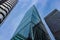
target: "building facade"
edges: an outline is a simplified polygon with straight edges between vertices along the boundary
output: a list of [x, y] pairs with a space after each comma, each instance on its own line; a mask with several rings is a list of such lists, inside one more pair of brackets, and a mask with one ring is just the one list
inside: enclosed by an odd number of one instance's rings
[[15, 5], [17, 2], [17, 0], [1, 0], [0, 3], [0, 25], [6, 17]]
[[37, 10], [35, 6], [32, 7], [27, 11], [20, 24], [16, 30], [11, 40], [50, 40], [46, 31], [46, 29], [45, 29], [40, 17]]
[[55, 36], [56, 40], [60, 40], [60, 11], [56, 9], [52, 11], [49, 15], [45, 17], [45, 20], [47, 24], [54, 36]]

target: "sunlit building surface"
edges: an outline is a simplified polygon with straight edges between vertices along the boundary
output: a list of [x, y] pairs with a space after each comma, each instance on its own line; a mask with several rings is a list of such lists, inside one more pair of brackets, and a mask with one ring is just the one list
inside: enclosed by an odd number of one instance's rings
[[56, 40], [60, 40], [60, 11], [55, 9], [56, 10], [54, 10], [47, 16], [45, 18], [47, 24], [54, 36], [55, 36]]
[[25, 15], [21, 22], [19, 26], [15, 32], [12, 39], [10, 40], [49, 40], [49, 38], [45, 28], [44, 27], [44, 26], [41, 20], [37, 10], [35, 6], [34, 6], [30, 8]]
[[1, 0], [0, 3], [0, 24], [1, 24], [9, 13], [15, 5], [17, 2], [17, 0]]

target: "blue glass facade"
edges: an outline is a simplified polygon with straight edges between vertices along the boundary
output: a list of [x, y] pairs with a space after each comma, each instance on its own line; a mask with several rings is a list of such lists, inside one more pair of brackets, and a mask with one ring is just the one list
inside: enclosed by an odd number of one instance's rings
[[[42, 23], [39, 15], [38, 12], [35, 6], [32, 7], [27, 11], [20, 24], [16, 30], [13, 36], [12, 40], [20, 40], [20, 39], [23, 40], [24, 39], [24, 40], [37, 40], [38, 39], [39, 40], [43, 39], [44, 35], [46, 35], [45, 38], [47, 38], [47, 39], [44, 40], [47, 40], [48, 38], [47, 36], [49, 35], [47, 34], [46, 29], [44, 29], [44, 25]], [[35, 34], [34, 32], [38, 32], [38, 34], [37, 33]], [[35, 29], [35, 26], [36, 26], [37, 30]], [[20, 36], [19, 35], [22, 35], [23, 37]], [[19, 37], [16, 37], [16, 36], [19, 36]], [[40, 25], [38, 26], [38, 24]], [[46, 34], [44, 34], [45, 32]], [[40, 36], [38, 37], [38, 35]], [[37, 37], [36, 39], [35, 37]], [[39, 32], [42, 32], [42, 33]], [[42, 24], [42, 25], [41, 24]], [[36, 25], [37, 25], [37, 26]], [[40, 28], [41, 27], [41, 28]], [[41, 29], [41, 30], [40, 30]], [[43, 33], [43, 34], [42, 33]], [[43, 37], [42, 37], [43, 36]], [[39, 38], [39, 39], [38, 38]]]

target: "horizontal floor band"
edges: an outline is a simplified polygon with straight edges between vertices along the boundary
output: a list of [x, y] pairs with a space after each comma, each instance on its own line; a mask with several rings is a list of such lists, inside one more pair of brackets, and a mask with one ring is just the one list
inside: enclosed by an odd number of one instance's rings
[[7, 5], [3, 3], [3, 5], [9, 9], [10, 11], [11, 8]]
[[1, 9], [2, 8], [8, 12], [9, 10], [7, 8], [2, 5], [0, 5]]
[[11, 5], [10, 5], [6, 3], [3, 4], [5, 4], [11, 8]]
[[7, 14], [7, 11], [0, 6], [0, 8], [6, 12]]
[[3, 17], [4, 20], [5, 16], [1, 11], [0, 13]]
[[0, 8], [0, 13], [1, 11], [4, 15], [5, 17], [7, 14], [4, 10]]
[[1, 6], [3, 6], [9, 10], [9, 8], [4, 5]]

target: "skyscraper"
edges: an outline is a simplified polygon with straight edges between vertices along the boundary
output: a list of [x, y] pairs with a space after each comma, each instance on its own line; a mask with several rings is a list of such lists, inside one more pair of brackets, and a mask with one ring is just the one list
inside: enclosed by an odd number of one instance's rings
[[39, 15], [37, 10], [35, 6], [33, 4], [33, 7], [32, 7], [27, 11], [20, 24], [16, 30], [11, 40], [48, 40], [50, 38], [46, 36], [48, 36], [48, 35], [45, 28], [44, 27], [44, 26]]
[[0, 3], [1, 3], [0, 6], [0, 25], [9, 13], [13, 7], [14, 7], [17, 2], [17, 0], [1, 0]]
[[56, 9], [52, 11], [49, 15], [45, 17], [45, 20], [47, 24], [54, 36], [55, 36], [56, 40], [60, 40], [60, 11]]
[[8, 0], [0, 0], [0, 5], [6, 1]]

